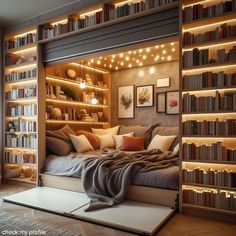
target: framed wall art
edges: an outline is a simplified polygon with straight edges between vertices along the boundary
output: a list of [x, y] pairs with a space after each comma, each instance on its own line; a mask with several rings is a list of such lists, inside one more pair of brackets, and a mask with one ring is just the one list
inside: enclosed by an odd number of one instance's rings
[[118, 118], [134, 118], [134, 86], [132, 85], [128, 86], [124, 86], [118, 87]]
[[161, 78], [157, 79], [157, 83], [156, 87], [159, 88], [166, 87], [170, 87], [170, 77], [163, 77], [165, 78]]
[[179, 91], [170, 91], [166, 92], [166, 114], [172, 115], [179, 114]]
[[166, 93], [164, 92], [160, 92], [162, 93], [156, 93], [156, 112], [159, 113], [165, 113], [166, 111]]
[[136, 107], [150, 107], [154, 106], [154, 85], [145, 85], [141, 86], [136, 86]]

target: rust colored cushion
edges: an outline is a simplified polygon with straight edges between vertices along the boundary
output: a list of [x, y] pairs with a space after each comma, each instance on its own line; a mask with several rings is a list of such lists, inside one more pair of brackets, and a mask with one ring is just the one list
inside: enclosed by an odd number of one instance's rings
[[139, 151], [144, 150], [144, 139], [145, 141], [144, 137], [134, 137], [124, 136], [123, 139], [123, 144], [124, 148], [121, 150], [126, 151]]
[[88, 140], [94, 149], [96, 150], [100, 148], [100, 141], [98, 137], [94, 134], [93, 134], [90, 132], [82, 130], [80, 130], [76, 132], [76, 135], [84, 135]]

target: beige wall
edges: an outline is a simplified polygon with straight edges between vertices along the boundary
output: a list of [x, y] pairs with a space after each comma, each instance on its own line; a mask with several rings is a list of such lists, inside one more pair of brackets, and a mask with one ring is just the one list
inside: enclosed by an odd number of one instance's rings
[[[166, 63], [157, 64], [157, 65], [118, 71], [113, 72], [111, 77], [112, 79], [111, 85], [112, 87], [111, 101], [112, 107], [111, 109], [112, 113], [111, 119], [112, 125], [121, 124], [132, 125], [130, 124], [148, 125], [156, 123], [159, 123], [163, 126], [178, 126], [179, 119], [179, 115], [167, 115], [164, 113], [156, 113], [156, 93], [161, 92], [175, 90], [179, 90], [179, 62], [168, 62]], [[135, 119], [118, 119], [117, 95], [117, 91], [119, 86], [132, 85], [143, 85], [154, 84], [154, 107], [140, 108], [135, 108]], [[171, 87], [163, 88], [156, 88], [156, 82], [157, 78], [167, 77], [165, 76], [170, 76]], [[156, 73], [151, 75], [149, 72], [149, 68], [154, 66]], [[139, 73], [142, 69], [144, 72], [144, 76], [140, 78]]]

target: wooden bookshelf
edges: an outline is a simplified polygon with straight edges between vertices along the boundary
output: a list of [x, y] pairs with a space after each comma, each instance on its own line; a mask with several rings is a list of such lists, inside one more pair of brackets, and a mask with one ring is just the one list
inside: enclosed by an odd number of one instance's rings
[[[21, 115], [11, 116], [8, 110], [13, 106], [22, 106], [32, 104], [37, 104], [37, 96], [33, 96], [28, 94], [24, 91], [22, 95], [22, 88], [31, 88], [37, 90], [37, 85], [38, 79], [37, 72], [37, 46], [36, 35], [37, 33], [36, 28], [27, 28], [20, 31], [7, 34], [4, 36], [5, 44], [5, 54], [8, 58], [5, 55], [4, 79], [4, 114], [5, 118], [4, 127], [4, 141], [3, 166], [4, 170], [3, 177], [4, 181], [12, 181], [15, 183], [25, 183], [33, 185], [37, 185], [37, 173], [38, 169], [37, 166], [38, 160], [37, 156], [38, 148], [21, 147], [22, 145], [15, 144], [11, 146], [9, 144], [7, 138], [11, 137], [11, 139], [17, 137], [36, 137], [35, 141], [37, 142], [37, 133], [32, 126], [30, 131], [25, 131], [25, 128], [9, 130], [8, 126], [9, 122], [13, 122], [19, 119], [29, 120], [33, 120], [37, 123], [37, 115], [28, 115], [30, 116]], [[21, 176], [19, 176], [5, 177], [11, 168], [19, 168], [21, 171]], [[12, 92], [9, 99], [5, 99], [5, 93], [14, 89], [17, 93], [17, 99], [12, 99]], [[24, 158], [29, 154], [34, 156], [36, 160], [36, 163], [23, 162]], [[33, 168], [34, 172], [34, 178], [29, 178], [28, 176], [24, 178], [27, 168]], [[9, 153], [15, 160], [14, 162], [7, 161], [7, 153]], [[17, 62], [18, 58], [24, 58], [24, 61], [19, 63]], [[16, 160], [20, 156], [23, 158], [21, 162], [17, 161]], [[11, 61], [11, 64], [6, 66], [6, 60]], [[32, 72], [33, 68], [35, 73]], [[38, 127], [35, 128], [38, 130]]]
[[[217, 208], [217, 204], [212, 207], [204, 206], [205, 202], [208, 204], [204, 197], [204, 191], [208, 191], [209, 194], [211, 194], [211, 198], [217, 199], [219, 197], [216, 193], [221, 193], [222, 191], [225, 193], [224, 204], [230, 200], [225, 196], [229, 194], [234, 197], [234, 204], [232, 198], [231, 203], [236, 205], [236, 187], [214, 186], [216, 185], [201, 184], [190, 181], [184, 181], [183, 174], [184, 169], [192, 170], [197, 167], [206, 170], [211, 168], [220, 172], [226, 170], [236, 172], [236, 161], [208, 160], [191, 159], [191, 155], [198, 155], [190, 152], [188, 148], [185, 154], [181, 146], [181, 175], [180, 179], [181, 183], [180, 206], [180, 211], [187, 214], [203, 215], [206, 211], [211, 212], [208, 217], [214, 217], [210, 214], [236, 215], [236, 211], [230, 208], [225, 209]], [[227, 22], [228, 25], [236, 25], [236, 10], [221, 15], [204, 18], [182, 23], [181, 36], [182, 43], [183, 41], [183, 36], [186, 31], [192, 32], [204, 33], [216, 28], [222, 24]], [[182, 144], [186, 143], [198, 145], [208, 145], [221, 141], [227, 149], [236, 150], [236, 142], [234, 141], [236, 137], [236, 133], [231, 135], [186, 135], [182, 129], [181, 134]], [[188, 119], [196, 121], [203, 120], [209, 121], [224, 120], [231, 118], [234, 119], [236, 112], [235, 110], [200, 111], [187, 112], [184, 109], [182, 100], [181, 124], [183, 124]], [[225, 72], [229, 69], [231, 73], [236, 73], [235, 60], [231, 60], [223, 63], [209, 63], [207, 64], [188, 67], [181, 66], [181, 77], [191, 74], [192, 75], [199, 75], [205, 72], [213, 72], [221, 70]], [[184, 85], [183, 80], [179, 83], [183, 85], [181, 87], [182, 99], [184, 94], [189, 93], [197, 97], [201, 96], [202, 97], [213, 96], [214, 92], [219, 91], [221, 95], [225, 92], [229, 92], [236, 93], [236, 86], [226, 86], [208, 87], [200, 88], [199, 84], [191, 85], [191, 89], [186, 88], [186, 82]], [[220, 49], [224, 49], [226, 45], [231, 47], [236, 46], [236, 36], [226, 39], [206, 41], [199, 43], [182, 45], [181, 55], [182, 55], [187, 51], [191, 51], [195, 48], [199, 49], [208, 49], [210, 53], [214, 52], [215, 48]], [[193, 6], [197, 4], [203, 4], [203, 6], [212, 6], [215, 4], [219, 4], [220, 2], [214, 0], [204, 1], [198, 1], [186, 0], [182, 2], [182, 12], [185, 7]], [[216, 55], [212, 53], [210, 59], [216, 59]], [[190, 199], [195, 193], [199, 198]], [[195, 78], [197, 79], [205, 79], [202, 76]], [[195, 109], [190, 106], [186, 109]], [[188, 155], [188, 158], [185, 158], [184, 154]], [[209, 192], [209, 191], [215, 190], [216, 192]], [[235, 160], [231, 158], [227, 160]], [[194, 87], [198, 86], [196, 89]]]

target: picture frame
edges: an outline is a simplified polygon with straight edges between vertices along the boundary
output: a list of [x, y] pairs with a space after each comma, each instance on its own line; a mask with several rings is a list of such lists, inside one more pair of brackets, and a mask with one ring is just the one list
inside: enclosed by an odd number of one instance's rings
[[170, 91], [166, 92], [166, 114], [169, 115], [178, 115], [179, 113], [179, 91], [177, 90], [173, 91]]
[[156, 112], [159, 113], [165, 113], [166, 111], [166, 93], [164, 92], [159, 92], [161, 93], [156, 93]]
[[137, 108], [144, 107], [150, 107], [154, 106], [154, 85], [152, 84], [150, 85], [148, 85], [136, 86], [136, 106]]
[[129, 119], [134, 118], [134, 85], [129, 85], [127, 86], [122, 86], [118, 87], [118, 98], [117, 96], [118, 102], [118, 118], [121, 119], [126, 118], [124, 119]]
[[170, 77], [165, 77], [157, 79], [157, 83], [156, 87], [159, 88], [168, 87], [172, 86], [170, 84]]

